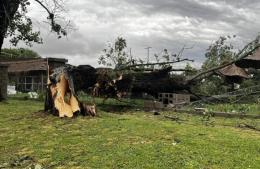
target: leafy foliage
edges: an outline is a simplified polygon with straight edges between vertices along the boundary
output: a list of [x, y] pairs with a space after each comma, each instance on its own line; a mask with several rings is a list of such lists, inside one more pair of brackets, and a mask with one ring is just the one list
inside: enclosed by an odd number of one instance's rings
[[235, 58], [235, 53], [233, 50], [234, 48], [232, 44], [227, 41], [231, 40], [237, 36], [234, 35], [233, 37], [229, 36], [223, 37], [225, 36], [222, 36], [211, 45], [209, 47], [207, 50], [206, 55], [205, 53], [206, 60], [203, 64], [202, 68], [205, 69], [207, 69], [218, 66], [226, 62], [228, 62]]
[[[206, 70], [212, 68], [212, 67], [216, 67], [226, 63], [229, 62], [234, 59], [235, 55], [234, 48], [232, 44], [229, 41], [236, 37], [235, 35], [233, 36], [225, 36], [227, 37], [222, 36], [211, 45], [209, 47], [207, 50], [205, 55], [206, 59], [202, 66], [202, 70]], [[205, 95], [214, 95], [224, 93], [228, 90], [228, 87], [223, 78], [213, 74], [213, 75], [206, 78], [201, 81], [201, 84], [193, 87], [193, 91], [200, 94]]]
[[2, 49], [0, 57], [9, 58], [40, 58], [39, 54], [34, 51], [33, 51], [29, 49], [21, 48], [15, 48], [11, 49], [6, 48]]
[[[34, 31], [32, 22], [31, 18], [27, 14], [28, 12], [27, 7], [32, 4], [27, 0], [2, 0], [0, 3], [0, 19], [1, 17], [0, 26], [1, 30], [0, 35], [0, 50], [1, 50], [3, 42], [5, 38], [10, 37], [10, 43], [15, 46], [21, 41], [24, 41], [26, 45], [30, 46], [34, 43], [42, 43], [42, 39], [39, 31]], [[62, 8], [63, 1], [59, 2], [59, 0], [41, 1], [43, 0], [33, 0], [36, 2], [43, 8], [45, 9], [48, 14], [47, 20], [48, 20], [51, 26], [52, 31], [57, 33], [58, 37], [64, 36], [68, 35], [66, 29], [56, 22], [57, 19], [56, 14], [57, 10], [59, 12], [63, 11], [63, 6]], [[53, 7], [53, 10], [48, 9]]]
[[38, 31], [33, 31], [32, 20], [26, 15], [28, 11], [27, 8], [27, 6], [31, 4], [30, 3], [28, 0], [22, 0], [20, 3], [20, 7], [16, 12], [13, 17], [10, 21], [10, 24], [7, 31], [5, 35], [5, 37], [11, 37], [10, 42], [16, 47], [19, 41], [24, 41], [26, 45], [31, 46], [32, 46], [33, 41], [35, 43], [42, 43], [42, 39], [40, 36], [40, 32]]
[[186, 71], [182, 74], [186, 77], [190, 77], [196, 75], [198, 72], [198, 70], [190, 65], [188, 62], [185, 67], [185, 70], [188, 70]]
[[109, 67], [114, 66], [117, 68], [121, 66], [126, 65], [130, 62], [130, 58], [126, 51], [127, 44], [125, 39], [122, 37], [118, 37], [115, 41], [114, 43], [108, 43], [106, 48], [103, 50], [103, 54], [99, 57], [98, 63], [102, 65], [111, 66]]
[[182, 54], [185, 49], [191, 49], [189, 48], [185, 48], [185, 45], [180, 51], [178, 54], [174, 54], [169, 52], [168, 49], [165, 48], [165, 50], [164, 48], [161, 54], [154, 54], [154, 57], [157, 63], [164, 62], [172, 62], [180, 60], [180, 58]]
[[[168, 51], [168, 49], [164, 49], [162, 53], [163, 54], [154, 54], [154, 56], [156, 63], [164, 62], [168, 62], [175, 61], [174, 57], [171, 58], [171, 56], [176, 56], [174, 55], [170, 55]], [[159, 66], [158, 64], [159, 68], [165, 68], [170, 66], [170, 64], [159, 64]], [[153, 64], [151, 67], [154, 68]]]
[[[147, 61], [147, 62], [140, 58], [135, 59], [134, 60], [132, 56], [128, 54], [127, 49], [126, 50], [127, 46], [126, 40], [122, 37], [118, 37], [115, 41], [114, 43], [109, 42], [101, 55], [98, 60], [98, 64], [111, 67], [115, 67], [115, 69], [120, 70], [128, 69], [132, 68], [132, 70], [142, 71], [146, 70], [149, 71], [157, 69], [162, 69], [166, 68], [171, 67], [171, 64], [183, 61], [179, 59], [184, 49], [189, 49], [184, 47], [178, 55], [176, 54], [170, 54], [167, 49], [163, 49], [163, 51], [159, 54], [154, 54], [154, 56], [155, 62], [153, 62]], [[189, 59], [184, 59], [184, 60], [188, 60]]]
[[260, 85], [260, 70], [255, 69], [251, 68], [249, 70], [248, 68], [248, 73], [251, 74], [252, 78], [246, 80], [242, 82], [241, 87], [242, 88], [250, 87], [251, 86]]

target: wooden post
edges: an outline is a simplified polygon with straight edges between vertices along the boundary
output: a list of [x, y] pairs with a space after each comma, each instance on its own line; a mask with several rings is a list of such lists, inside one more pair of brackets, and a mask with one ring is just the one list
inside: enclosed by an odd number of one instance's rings
[[7, 97], [7, 93], [8, 77], [8, 66], [4, 65], [1, 65], [0, 63], [0, 101], [6, 99]]
[[31, 90], [32, 91], [34, 91], [34, 76], [31, 77], [32, 79], [31, 87], [32, 85]]

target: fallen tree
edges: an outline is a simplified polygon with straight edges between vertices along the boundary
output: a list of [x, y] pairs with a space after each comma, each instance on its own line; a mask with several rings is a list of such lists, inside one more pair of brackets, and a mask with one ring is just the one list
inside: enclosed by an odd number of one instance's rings
[[[191, 91], [191, 87], [199, 84], [202, 79], [210, 77], [218, 71], [231, 65], [249, 56], [253, 53], [260, 47], [259, 40], [259, 36], [249, 43], [241, 50], [234, 56], [235, 59], [231, 61], [209, 69], [208, 70], [202, 71], [191, 77], [186, 77], [182, 75], [175, 74], [171, 74], [170, 72], [172, 68], [169, 67], [164, 69], [147, 72], [134, 73], [134, 78], [132, 87], [132, 91], [137, 93], [140, 92], [146, 92], [154, 96], [159, 92], [176, 92], [176, 93], [185, 91], [198, 97], [196, 94]], [[142, 67], [142, 65], [138, 63], [137, 67]], [[131, 67], [133, 71], [134, 67]], [[144, 64], [144, 66], [146, 65], [148, 64]]]
[[[183, 75], [171, 74], [172, 66], [165, 67], [159, 70], [137, 72], [129, 69], [125, 70], [115, 70], [107, 68], [100, 69], [96, 69], [90, 66], [80, 66], [76, 67], [72, 66], [66, 66], [53, 70], [48, 78], [48, 85], [45, 106], [45, 110], [57, 114], [61, 117], [67, 116], [72, 118], [74, 114], [81, 113], [85, 115], [89, 115], [96, 116], [95, 104], [93, 108], [80, 102], [75, 93], [80, 90], [87, 91], [94, 96], [102, 96], [106, 99], [112, 97], [119, 99], [129, 92], [134, 93], [147, 93], [157, 97], [158, 92], [176, 93], [185, 91], [198, 96], [191, 91], [191, 86], [197, 85], [202, 79], [210, 76], [216, 71], [233, 64], [242, 59], [252, 54], [259, 46], [259, 37], [258, 37], [247, 45], [236, 55], [236, 59], [230, 62], [210, 69], [199, 73], [191, 78], [188, 78]], [[137, 67], [143, 66], [138, 63]]]
[[192, 83], [192, 82], [200, 80], [211, 75], [216, 71], [221, 69], [238, 62], [253, 54], [260, 46], [260, 42], [259, 44], [260, 39], [260, 35], [255, 38], [257, 39], [255, 39], [249, 43], [241, 50], [235, 55], [235, 59], [229, 62], [223, 64], [219, 66], [214, 67], [205, 71], [203, 71], [197, 74], [189, 79], [187, 79], [187, 83]]

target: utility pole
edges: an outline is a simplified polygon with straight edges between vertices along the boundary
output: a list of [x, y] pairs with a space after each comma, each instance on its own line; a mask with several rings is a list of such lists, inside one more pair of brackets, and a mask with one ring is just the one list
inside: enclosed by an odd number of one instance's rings
[[132, 61], [132, 48], [130, 48], [130, 57]]
[[153, 47], [149, 47], [149, 46], [144, 49], [147, 49], [147, 63], [149, 63], [150, 53], [150, 49]]
[[133, 64], [134, 64], [133, 61], [132, 52], [132, 48], [130, 48], [130, 63], [131, 61], [130, 65]]

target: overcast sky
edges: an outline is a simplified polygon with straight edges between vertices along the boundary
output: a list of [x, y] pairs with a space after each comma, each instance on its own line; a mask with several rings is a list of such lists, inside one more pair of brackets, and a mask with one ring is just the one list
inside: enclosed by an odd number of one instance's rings
[[[68, 19], [72, 20], [76, 30], [70, 33], [67, 38], [57, 39], [55, 35], [45, 30], [44, 18], [46, 18], [46, 14], [36, 3], [29, 10], [35, 24], [35, 29], [41, 30], [44, 41], [44, 45], [35, 45], [31, 48], [36, 51], [43, 57], [64, 57], [69, 59], [69, 63], [77, 65], [82, 64], [89, 64], [94, 66], [98, 66], [97, 59], [101, 51], [105, 48], [107, 41], [113, 41], [117, 36], [122, 36], [127, 39], [128, 48], [132, 48], [132, 52], [135, 57], [146, 57], [147, 53], [146, 47], [151, 46], [151, 55], [159, 53], [166, 47], [171, 53], [176, 53], [181, 49], [183, 45], [194, 46], [191, 50], [187, 50], [184, 54], [185, 57], [196, 60], [195, 66], [200, 65], [204, 58], [205, 51], [210, 44], [220, 36], [225, 35], [237, 35], [236, 47], [240, 48], [255, 37], [260, 31], [260, 0], [67, 0], [65, 7], [68, 11], [66, 14]], [[9, 43], [5, 43], [5, 46], [9, 47]]]

